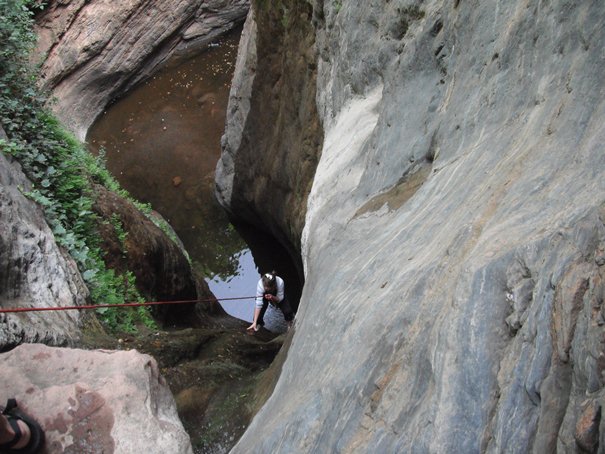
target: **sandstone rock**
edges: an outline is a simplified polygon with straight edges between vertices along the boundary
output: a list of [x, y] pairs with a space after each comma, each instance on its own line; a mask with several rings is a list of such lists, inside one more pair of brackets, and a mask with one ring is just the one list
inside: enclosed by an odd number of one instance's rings
[[225, 133], [221, 139], [222, 152], [216, 168], [215, 177], [217, 199], [225, 208], [233, 213], [234, 210], [231, 205], [233, 190], [233, 181], [235, 177], [235, 159], [243, 139], [243, 130], [251, 109], [250, 101], [252, 97], [252, 89], [256, 71], [256, 44], [257, 26], [254, 14], [254, 8], [250, 8], [246, 22], [245, 21], [238, 48], [238, 54], [230, 92], [229, 107], [227, 112]]
[[576, 425], [576, 429], [575, 436], [576, 442], [582, 451], [589, 453], [596, 453], [599, 445], [599, 427], [601, 419], [601, 407], [597, 402], [593, 401], [587, 404]]
[[171, 56], [189, 53], [202, 48], [214, 39], [242, 22], [248, 9], [249, 0], [209, 0], [202, 2], [183, 0], [151, 3], [141, 0], [132, 0], [116, 2], [105, 0], [84, 1], [76, 0], [67, 2], [56, 0], [50, 2], [37, 19], [37, 32], [40, 38], [36, 53], [42, 61], [43, 86], [51, 90], [58, 102], [51, 106], [59, 118], [83, 141], [90, 125], [109, 103], [125, 93], [136, 84], [151, 74]]
[[[55, 243], [54, 237], [45, 221], [43, 212], [39, 206], [23, 194], [32, 188], [17, 162], [0, 152], [0, 238], [0, 307], [4, 309], [38, 307], [43, 308], [86, 304], [88, 292], [72, 258]], [[0, 314], [0, 351], [23, 342], [43, 342], [56, 345], [72, 344], [78, 337], [79, 315], [77, 311], [58, 312], [32, 312]]]
[[306, 2], [293, 2], [288, 9], [288, 27], [284, 26], [277, 7], [269, 5], [262, 10], [267, 13], [256, 18], [252, 9], [243, 30], [227, 114], [225, 134], [222, 139], [222, 155], [216, 169], [217, 198], [235, 216], [273, 234], [288, 250], [299, 266], [300, 239], [306, 212], [306, 201], [321, 146], [321, 129], [315, 103], [316, 81], [316, 60], [312, 22], [312, 6]]
[[[601, 396], [603, 385], [604, 349], [602, 247], [605, 235], [604, 71], [605, 11], [598, 3], [555, 1], [467, 2], [433, 0], [421, 2], [314, 2], [314, 36], [305, 38], [317, 51], [317, 90], [306, 97], [315, 99], [324, 134], [312, 156], [320, 156], [308, 198], [301, 247], [306, 279], [294, 338], [275, 391], [232, 452], [573, 452], [576, 448], [576, 418], [587, 395]], [[294, 150], [302, 144], [278, 125], [297, 124], [299, 130], [315, 130], [317, 119], [286, 110], [268, 110], [260, 123], [260, 105], [278, 96], [285, 80], [296, 75], [274, 62], [295, 60], [300, 49], [295, 45], [273, 48], [278, 55], [260, 57], [258, 43], [249, 59], [256, 69], [252, 80], [239, 83], [252, 89], [232, 93], [223, 154], [223, 174], [233, 172], [222, 198], [252, 223], [264, 218], [266, 206], [276, 209], [276, 218], [294, 216], [282, 208], [287, 197], [280, 183], [266, 184], [272, 166], [301, 162]], [[258, 7], [246, 29], [256, 31], [256, 43], [305, 28], [307, 17], [289, 13], [296, 11], [289, 2], [281, 21], [270, 19], [277, 9]], [[311, 77], [301, 70], [292, 93], [303, 93]], [[293, 236], [294, 217], [282, 222], [282, 237]], [[263, 163], [250, 172], [238, 162], [251, 166], [255, 159]], [[275, 65], [261, 71], [268, 58]]]
[[[102, 240], [102, 248], [106, 253], [105, 258], [107, 266], [120, 274], [130, 270], [135, 275], [137, 288], [148, 300], [159, 301], [187, 301], [201, 299], [206, 301], [198, 305], [198, 312], [209, 314], [220, 314], [224, 313], [202, 278], [197, 280], [183, 248], [175, 234], [176, 243], [149, 219], [142, 214], [132, 203], [100, 186], [95, 186], [96, 199], [93, 209], [103, 220], [98, 227]], [[172, 325], [192, 325], [203, 323], [203, 318], [196, 317], [196, 304], [176, 304], [155, 307], [154, 311], [160, 320]], [[125, 239], [120, 239], [120, 233], [109, 219], [119, 223], [118, 229], [125, 233]]]
[[2, 354], [3, 395], [15, 397], [20, 407], [40, 423], [45, 432], [47, 453], [120, 453], [129, 454], [138, 452], [161, 453], [192, 453], [191, 443], [177, 415], [174, 399], [159, 371], [155, 360], [134, 350], [128, 351], [90, 351], [49, 347], [38, 344], [19, 345], [10, 352]]

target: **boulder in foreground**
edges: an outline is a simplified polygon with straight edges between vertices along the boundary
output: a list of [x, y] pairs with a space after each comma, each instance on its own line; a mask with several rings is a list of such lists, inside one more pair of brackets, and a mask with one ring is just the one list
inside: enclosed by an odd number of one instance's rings
[[174, 399], [153, 358], [133, 350], [127, 351], [98, 350], [94, 351], [50, 347], [40, 344], [24, 344], [2, 355], [4, 392], [6, 397], [15, 397], [21, 409], [37, 419], [46, 433], [46, 453], [132, 453], [136, 452], [159, 453], [192, 453], [190, 440], [177, 415]]

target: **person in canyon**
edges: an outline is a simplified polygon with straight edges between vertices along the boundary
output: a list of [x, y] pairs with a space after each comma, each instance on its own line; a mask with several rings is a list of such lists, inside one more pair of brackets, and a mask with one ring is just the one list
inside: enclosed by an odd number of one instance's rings
[[0, 415], [0, 452], [5, 453], [35, 454], [39, 452], [44, 442], [44, 432], [37, 422], [17, 409], [17, 404], [15, 399], [9, 399], [6, 406]]
[[264, 324], [264, 316], [269, 304], [271, 304], [280, 309], [283, 315], [289, 329], [291, 328], [294, 314], [287, 299], [285, 297], [285, 285], [283, 279], [276, 275], [275, 271], [270, 272], [262, 275], [257, 284], [255, 306], [253, 321], [248, 330], [254, 332], [258, 331]]

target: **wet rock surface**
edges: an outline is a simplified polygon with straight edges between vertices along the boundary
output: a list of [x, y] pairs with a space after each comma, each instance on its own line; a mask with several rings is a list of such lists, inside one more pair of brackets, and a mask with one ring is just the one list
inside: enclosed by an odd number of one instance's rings
[[160, 372], [174, 396], [179, 417], [192, 442], [194, 454], [227, 453], [234, 445], [248, 426], [253, 416], [268, 397], [273, 388], [286, 352], [279, 353], [288, 337], [284, 335], [278, 336], [262, 329], [255, 335], [251, 335], [246, 331], [247, 323], [225, 316], [212, 319], [210, 324], [203, 328], [189, 328], [166, 331], [143, 331], [136, 335], [126, 334], [108, 337], [102, 330], [86, 329], [80, 346], [87, 348], [103, 348], [119, 350], [134, 350], [151, 355], [157, 361]]

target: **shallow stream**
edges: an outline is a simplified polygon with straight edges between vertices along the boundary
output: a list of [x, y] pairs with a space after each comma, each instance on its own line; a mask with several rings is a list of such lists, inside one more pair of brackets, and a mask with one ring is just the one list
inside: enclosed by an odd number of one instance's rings
[[[300, 291], [296, 272], [284, 250], [262, 234], [247, 230], [246, 239], [257, 243], [257, 247], [249, 247], [214, 197], [214, 171], [220, 155], [220, 138], [223, 133], [229, 91], [236, 58], [240, 29], [212, 42], [205, 51], [185, 61], [172, 63], [109, 107], [90, 129], [86, 142], [94, 153], [104, 152], [109, 170], [126, 190], [140, 201], [148, 203], [166, 218], [182, 241], [197, 271], [205, 276], [212, 292], [220, 299], [254, 295], [259, 273], [275, 269], [286, 280], [288, 296], [297, 307]], [[220, 302], [229, 314], [245, 320], [252, 320], [253, 299]], [[281, 315], [267, 313], [267, 326], [276, 323], [277, 330], [281, 328]]]

